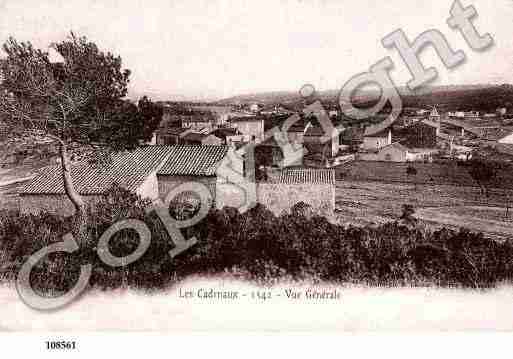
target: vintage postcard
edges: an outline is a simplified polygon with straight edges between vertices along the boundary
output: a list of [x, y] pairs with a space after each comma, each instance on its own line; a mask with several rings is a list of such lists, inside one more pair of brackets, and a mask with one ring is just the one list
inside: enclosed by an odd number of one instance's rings
[[[5, 332], [284, 332], [386, 332], [509, 331], [513, 329], [513, 4], [511, 0], [436, 0], [429, 1], [321, 0], [244, 1], [210, 0], [99, 1], [95, 0], [0, 0], [0, 331]], [[77, 342], [46, 341], [47, 351], [75, 350]]]

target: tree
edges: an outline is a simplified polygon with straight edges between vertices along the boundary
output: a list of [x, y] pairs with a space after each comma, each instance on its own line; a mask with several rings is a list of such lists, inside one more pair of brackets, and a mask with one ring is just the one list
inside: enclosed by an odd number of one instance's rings
[[485, 195], [487, 199], [489, 196], [489, 189], [494, 183], [497, 177], [498, 171], [500, 167], [498, 163], [479, 158], [473, 158], [469, 163], [469, 174], [478, 185], [480, 189], [481, 195]]
[[[417, 174], [417, 172], [416, 168], [409, 164], [406, 170], [407, 177], [414, 176], [414, 178]], [[417, 188], [417, 184], [415, 180], [414, 185], [415, 191]]]
[[[38, 133], [58, 142], [65, 193], [75, 208], [74, 234], [79, 237], [79, 241], [85, 239], [85, 226], [86, 206], [83, 198], [77, 191], [71, 175], [71, 168], [67, 147], [73, 142], [92, 147], [96, 153], [108, 154], [110, 151], [133, 146], [135, 138], [145, 134], [137, 130], [138, 120], [130, 120], [126, 104], [122, 99], [126, 96], [129, 81], [130, 71], [122, 68], [122, 61], [120, 57], [100, 50], [97, 45], [89, 41], [84, 37], [77, 37], [72, 32], [66, 40], [50, 45], [62, 58], [62, 62], [54, 63], [50, 61], [48, 52], [36, 48], [29, 42], [19, 42], [12, 37], [2, 46], [7, 56], [0, 63], [0, 70], [2, 77], [0, 87], [0, 109], [6, 114], [8, 127], [11, 135], [22, 136], [27, 133]], [[129, 132], [129, 136], [119, 130], [122, 128]]]
[[402, 209], [402, 213], [400, 219], [406, 223], [407, 224], [416, 224], [418, 220], [414, 217], [415, 211], [413, 205], [409, 204], [403, 204]]
[[142, 138], [144, 141], [148, 141], [152, 139], [154, 133], [160, 124], [162, 120], [164, 112], [163, 111], [163, 107], [152, 102], [147, 96], [143, 96], [138, 103], [138, 109], [140, 116], [139, 115], [142, 134]]

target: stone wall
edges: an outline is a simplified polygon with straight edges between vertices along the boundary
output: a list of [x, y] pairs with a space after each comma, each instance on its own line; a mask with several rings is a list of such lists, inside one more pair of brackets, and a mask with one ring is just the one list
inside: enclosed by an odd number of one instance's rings
[[303, 202], [311, 206], [314, 212], [320, 215], [329, 216], [333, 215], [335, 207], [335, 186], [327, 184], [315, 184], [311, 183], [297, 184], [259, 183], [257, 187], [257, 198], [259, 203], [265, 206], [278, 216], [283, 212], [289, 212], [294, 205], [299, 202]]
[[[311, 206], [314, 212], [321, 215], [328, 216], [332, 216], [335, 208], [335, 186], [326, 184], [290, 184], [268, 183], [258, 183], [256, 186], [256, 198], [257, 202], [265, 206], [276, 215], [280, 215], [283, 212], [289, 212], [292, 207], [299, 202], [303, 202]], [[217, 208], [222, 208], [226, 206], [234, 207], [238, 208], [245, 204], [245, 193], [240, 186], [220, 184], [217, 189]]]

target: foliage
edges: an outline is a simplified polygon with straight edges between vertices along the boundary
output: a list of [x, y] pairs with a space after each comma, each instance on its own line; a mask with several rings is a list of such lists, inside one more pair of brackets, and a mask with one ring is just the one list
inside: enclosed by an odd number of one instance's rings
[[[284, 279], [393, 286], [398, 285], [430, 285], [487, 288], [513, 279], [513, 244], [507, 241], [499, 242], [465, 230], [457, 232], [444, 229], [432, 232], [410, 223], [392, 222], [376, 227], [346, 227], [331, 223], [323, 217], [303, 213], [306, 207], [299, 204], [293, 213], [277, 217], [260, 204], [243, 214], [232, 208], [212, 209], [205, 219], [192, 228], [181, 230], [186, 238], [196, 237], [199, 243], [172, 260], [167, 253], [173, 248], [172, 241], [159, 218], [154, 214], [147, 214], [148, 202], [116, 186], [88, 215], [89, 242], [77, 253], [51, 255], [38, 265], [32, 277], [35, 288], [41, 291], [49, 289], [63, 291], [75, 284], [81, 263], [93, 263], [91, 286], [104, 289], [128, 286], [153, 290], [170, 285], [190, 275], [209, 275], [226, 273], [262, 284], [271, 284]], [[13, 280], [17, 272], [30, 255], [51, 243], [62, 241], [62, 236], [70, 230], [69, 219], [47, 214], [29, 215], [5, 211], [0, 213], [0, 253], [3, 280]], [[101, 262], [95, 250], [99, 238], [114, 222], [127, 218], [139, 219], [146, 223], [152, 234], [151, 246], [141, 259], [125, 267], [113, 268]], [[109, 248], [115, 256], [126, 256], [132, 253], [140, 242], [136, 233], [129, 230], [121, 230], [110, 239]], [[404, 208], [408, 218], [412, 214], [411, 208]]]
[[127, 93], [130, 71], [121, 69], [121, 58], [99, 50], [96, 44], [90, 42], [84, 37], [77, 37], [72, 33], [68, 39], [52, 45], [53, 49], [62, 57], [62, 62], [51, 62], [48, 52], [36, 48], [29, 42], [19, 42], [12, 37], [2, 46], [7, 56], [0, 64], [0, 70], [2, 74], [2, 107], [8, 115], [8, 119], [11, 125], [14, 121], [17, 128], [42, 131], [55, 136], [65, 141], [72, 140], [79, 142], [86, 142], [103, 130], [109, 122], [109, 112]]
[[500, 163], [484, 159], [478, 158], [473, 158], [469, 163], [469, 173], [473, 179], [479, 186], [482, 194], [489, 196], [489, 189], [496, 184], [497, 176], [499, 171], [501, 167]]

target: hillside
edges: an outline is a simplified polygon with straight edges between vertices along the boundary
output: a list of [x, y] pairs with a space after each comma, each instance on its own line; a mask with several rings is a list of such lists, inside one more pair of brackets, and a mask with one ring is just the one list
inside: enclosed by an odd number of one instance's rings
[[[508, 85], [455, 85], [426, 87], [417, 91], [413, 92], [405, 87], [398, 88], [402, 98], [404, 107], [429, 107], [435, 105], [446, 111], [463, 110], [494, 111], [499, 107], [507, 107], [509, 111], [513, 110], [513, 85]], [[216, 102], [218, 104], [227, 105], [257, 102], [265, 104], [277, 103], [292, 104], [298, 104], [302, 100], [298, 92], [288, 91], [278, 91], [253, 94], [240, 95], [224, 99]], [[339, 90], [320, 91], [317, 95], [318, 99], [324, 102], [336, 105], [338, 101]], [[376, 99], [378, 95], [377, 91], [363, 91], [355, 98], [355, 102], [362, 105], [370, 104]]]

